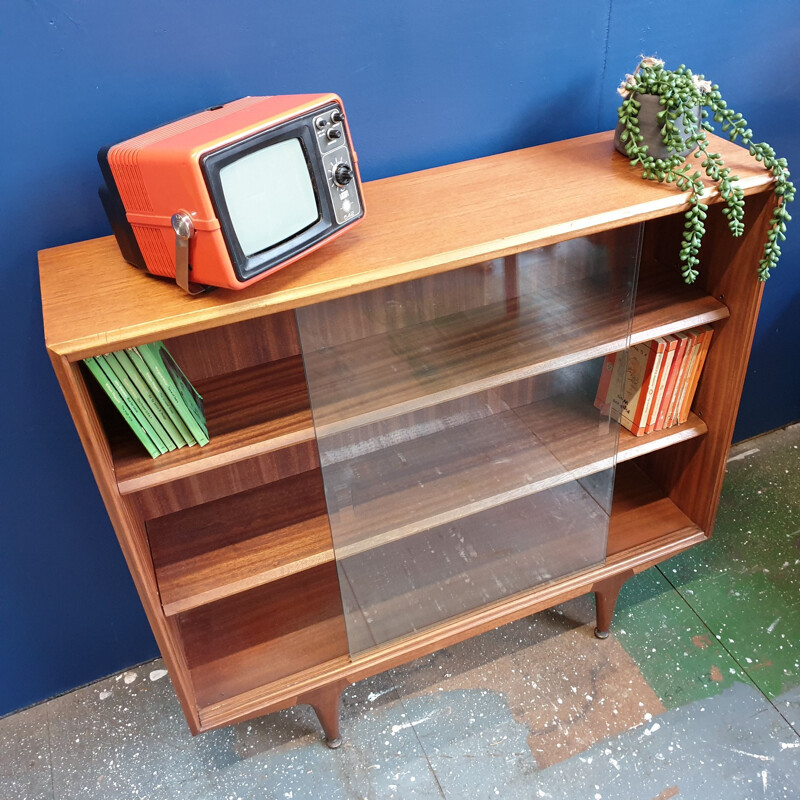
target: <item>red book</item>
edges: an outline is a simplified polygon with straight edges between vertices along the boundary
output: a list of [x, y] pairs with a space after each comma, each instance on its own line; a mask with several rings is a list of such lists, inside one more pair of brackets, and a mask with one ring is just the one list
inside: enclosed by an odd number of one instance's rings
[[650, 408], [645, 430], [646, 435], [650, 433], [655, 429], [657, 417], [666, 389], [667, 383], [676, 352], [677, 347], [679, 340], [676, 335], [668, 335], [664, 338], [666, 341], [666, 345], [661, 362], [654, 397]]
[[683, 362], [689, 346], [690, 336], [682, 332], [674, 335], [676, 342], [676, 348], [666, 383], [663, 395], [657, 411], [656, 421], [653, 430], [662, 430], [665, 426], [668, 410], [677, 391], [678, 383], [678, 377], [684, 365]]
[[614, 352], [606, 356], [604, 360], [594, 404], [603, 414], [608, 413], [610, 406], [609, 393], [612, 377], [614, 370], [617, 354], [618, 353]]

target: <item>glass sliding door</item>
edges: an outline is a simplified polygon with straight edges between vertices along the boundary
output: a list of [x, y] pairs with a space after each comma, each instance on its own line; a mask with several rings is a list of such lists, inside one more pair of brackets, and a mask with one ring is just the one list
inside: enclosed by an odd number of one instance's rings
[[626, 349], [630, 331], [640, 243], [639, 227], [583, 238], [308, 307], [296, 311], [351, 652], [356, 653], [598, 563], [604, 560], [619, 428], [595, 402], [605, 356]]

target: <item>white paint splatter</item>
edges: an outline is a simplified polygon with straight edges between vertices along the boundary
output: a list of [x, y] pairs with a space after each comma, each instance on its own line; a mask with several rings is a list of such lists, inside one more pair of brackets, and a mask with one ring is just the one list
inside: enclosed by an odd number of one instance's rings
[[768, 633], [772, 633], [774, 630], [776, 626], [780, 621], [782, 617], [779, 617], [775, 620], [768, 626], [767, 631]]
[[368, 702], [373, 702], [380, 697], [385, 695], [395, 690], [392, 688], [390, 688], [380, 692], [371, 692], [367, 697]]
[[398, 725], [393, 725], [391, 730], [392, 736], [403, 730], [420, 724], [431, 719], [435, 715], [434, 713], [414, 721], [405, 722]]
[[102, 690], [99, 694], [99, 698], [100, 700], [104, 700], [111, 696], [112, 694], [113, 693], [109, 690]]
[[734, 456], [729, 457], [727, 460], [728, 463], [735, 461], [742, 460], [747, 457], [755, 454], [761, 451], [757, 448], [753, 448], [743, 452]]
[[800, 742], [794, 742], [790, 743], [780, 743], [780, 746], [782, 750], [793, 748], [797, 748], [800, 747]]
[[163, 678], [168, 674], [166, 669], [158, 669], [150, 672], [149, 675], [149, 679], [152, 681], [157, 681]]
[[123, 673], [123, 679], [125, 684], [132, 684], [138, 677], [138, 673], [130, 671]]
[[766, 795], [767, 789], [767, 772], [766, 770], [762, 770], [761, 774], [763, 785], [764, 792]]
[[759, 760], [769, 762], [774, 761], [774, 757], [761, 754], [757, 754], [745, 751], [740, 750], [735, 748], [729, 748], [732, 752]]
[[648, 729], [644, 730], [644, 735], [649, 736], [658, 731], [661, 727], [660, 723], [656, 722]]

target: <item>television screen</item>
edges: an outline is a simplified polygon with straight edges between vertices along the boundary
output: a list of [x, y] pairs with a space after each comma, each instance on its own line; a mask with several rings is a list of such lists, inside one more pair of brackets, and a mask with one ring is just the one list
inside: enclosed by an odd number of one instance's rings
[[232, 226], [242, 251], [248, 258], [288, 239], [318, 221], [320, 214], [312, 180], [300, 139], [291, 138], [252, 152], [222, 167], [219, 176]]

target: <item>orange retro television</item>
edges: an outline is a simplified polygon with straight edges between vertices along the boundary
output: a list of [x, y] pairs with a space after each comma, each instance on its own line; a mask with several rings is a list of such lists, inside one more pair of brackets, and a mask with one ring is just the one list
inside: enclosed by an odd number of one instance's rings
[[194, 292], [210, 286], [240, 289], [278, 270], [345, 231], [365, 215], [357, 163], [341, 101], [335, 94], [248, 97], [214, 107], [101, 150], [97, 156], [106, 182], [99, 192], [125, 261], [156, 275], [174, 278], [187, 291]]

